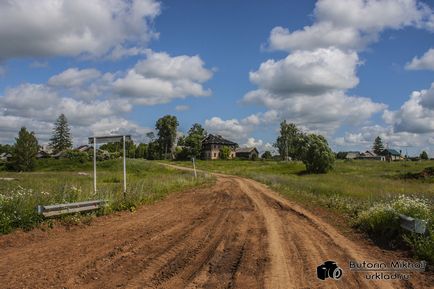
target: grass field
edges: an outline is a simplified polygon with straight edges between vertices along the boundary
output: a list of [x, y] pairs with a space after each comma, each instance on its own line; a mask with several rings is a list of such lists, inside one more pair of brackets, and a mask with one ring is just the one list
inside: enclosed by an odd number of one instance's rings
[[[416, 162], [394, 162], [390, 163], [377, 161], [337, 161], [334, 170], [327, 174], [304, 174], [305, 166], [298, 162], [252, 161], [245, 161], [235, 160], [233, 161], [196, 161], [197, 168], [209, 171], [245, 176], [265, 183], [291, 198], [307, 204], [316, 203], [348, 212], [362, 208], [369, 207], [372, 203], [393, 198], [401, 194], [423, 197], [434, 201], [434, 178], [429, 178], [425, 180], [411, 180], [402, 178], [402, 174], [419, 172], [427, 167], [434, 166], [434, 161]], [[180, 165], [191, 166], [190, 162], [176, 162]]]
[[[334, 170], [326, 174], [305, 174], [305, 168], [303, 164], [298, 162], [254, 161], [242, 161], [238, 160], [226, 161], [197, 161], [196, 165], [198, 169], [209, 171], [238, 175], [254, 179], [268, 185], [285, 196], [314, 209], [320, 206], [344, 216], [349, 224], [359, 228], [367, 233], [378, 243], [388, 247], [409, 246], [418, 257], [434, 262], [434, 176], [423, 178], [408, 177], [416, 175], [428, 167], [434, 167], [434, 161], [412, 162], [349, 161], [336, 161]], [[431, 234], [425, 237], [406, 233], [399, 228], [399, 222], [398, 213], [427, 220]], [[178, 165], [191, 166], [191, 162], [177, 162]]]
[[[176, 170], [143, 160], [127, 160], [127, 193], [125, 199], [123, 193], [122, 164], [121, 160], [114, 160], [99, 162], [97, 166], [97, 183], [98, 191], [94, 195], [93, 188], [93, 167], [92, 162], [80, 163], [76, 161], [47, 159], [38, 162], [36, 171], [19, 173], [0, 171], [0, 233], [6, 233], [16, 228], [30, 229], [44, 220], [37, 214], [35, 209], [38, 204], [55, 204], [100, 199], [108, 200], [108, 206], [98, 213], [104, 214], [114, 210], [133, 209], [140, 204], [149, 203], [162, 198], [169, 193], [209, 182], [211, 180], [201, 175], [196, 181], [190, 173]], [[10, 177], [14, 180], [4, 180]]]

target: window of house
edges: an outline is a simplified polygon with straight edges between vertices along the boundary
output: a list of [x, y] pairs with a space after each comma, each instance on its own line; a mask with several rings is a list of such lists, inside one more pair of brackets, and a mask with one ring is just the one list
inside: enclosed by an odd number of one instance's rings
[[217, 153], [214, 153], [214, 157], [218, 156], [217, 155]]

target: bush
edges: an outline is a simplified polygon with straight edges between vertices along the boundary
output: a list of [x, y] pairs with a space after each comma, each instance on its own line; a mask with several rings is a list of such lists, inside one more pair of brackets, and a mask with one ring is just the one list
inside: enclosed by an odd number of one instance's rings
[[367, 210], [360, 212], [356, 220], [356, 225], [362, 230], [366, 232], [372, 236], [378, 236], [388, 240], [397, 236], [399, 231], [399, 218], [396, 212], [393, 207], [389, 204], [382, 204], [382, 203], [373, 206]]
[[[376, 241], [385, 242], [387, 246], [393, 247], [394, 243], [399, 243], [403, 241], [411, 247], [417, 257], [431, 261], [434, 261], [434, 234], [432, 228], [434, 217], [431, 211], [428, 200], [420, 198], [413, 198], [405, 195], [401, 195], [389, 203], [379, 203], [364, 211], [360, 212], [355, 222], [355, 225], [373, 237]], [[426, 220], [431, 226], [431, 230], [426, 237], [405, 231], [400, 228], [399, 214], [403, 214], [415, 218]]]
[[85, 163], [89, 158], [89, 156], [86, 152], [82, 152], [74, 150], [68, 150], [67, 152], [66, 150], [65, 156], [67, 159], [77, 161], [81, 163]]
[[229, 147], [227, 146], [223, 146], [220, 150], [220, 159], [224, 160], [228, 160], [230, 157], [231, 151]]
[[335, 159], [334, 154], [330, 148], [325, 138], [319, 135], [311, 134], [306, 136], [305, 137], [305, 148], [301, 158], [306, 167], [307, 173], [326, 173], [332, 169]]
[[394, 210], [398, 213], [406, 215], [411, 217], [425, 220], [429, 220], [432, 216], [429, 205], [428, 201], [424, 199], [420, 198], [414, 198], [404, 195], [400, 195], [392, 204]]

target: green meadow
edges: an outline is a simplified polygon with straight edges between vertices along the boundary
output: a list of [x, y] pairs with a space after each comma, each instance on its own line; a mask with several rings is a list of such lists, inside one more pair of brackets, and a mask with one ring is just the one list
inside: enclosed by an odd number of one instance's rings
[[134, 210], [138, 205], [155, 202], [170, 193], [210, 182], [210, 178], [200, 175], [198, 179], [194, 179], [192, 173], [173, 169], [145, 160], [131, 159], [127, 160], [127, 191], [124, 197], [123, 188], [122, 160], [108, 160], [97, 163], [97, 193], [93, 192], [93, 162], [82, 163], [68, 160], [47, 159], [38, 161], [35, 172], [20, 172], [20, 173], [0, 171], [0, 233], [7, 233], [16, 228], [29, 229], [36, 226], [45, 220], [36, 213], [36, 205], [41, 204], [46, 205], [90, 200], [103, 199], [108, 201], [108, 205], [97, 214], [104, 214], [119, 210]]

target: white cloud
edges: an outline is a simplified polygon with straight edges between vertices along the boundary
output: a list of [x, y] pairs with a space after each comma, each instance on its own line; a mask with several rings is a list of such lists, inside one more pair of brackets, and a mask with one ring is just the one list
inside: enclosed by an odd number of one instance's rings
[[434, 70], [434, 49], [432, 48], [431, 48], [421, 57], [420, 58], [416, 57], [413, 58], [411, 62], [406, 65], [406, 68], [412, 70], [421, 70], [425, 69], [430, 70]]
[[53, 122], [60, 113], [65, 113], [70, 121], [71, 125], [80, 125], [87, 126], [94, 122], [96, 122], [100, 119], [106, 117], [129, 111], [131, 110], [131, 105], [124, 101], [120, 100], [98, 100], [86, 102], [67, 97], [62, 97], [58, 92], [47, 86], [42, 84], [24, 84], [12, 89], [7, 90], [4, 96], [0, 98], [0, 103], [4, 109], [3, 115], [23, 117], [39, 121]]
[[258, 85], [258, 89], [248, 92], [243, 99], [243, 103], [253, 103], [263, 105], [270, 110], [266, 114], [268, 122], [273, 121], [277, 122], [286, 119], [303, 127], [307, 130], [330, 134], [344, 123], [355, 124], [360, 123], [368, 119], [375, 113], [382, 111], [387, 106], [377, 103], [366, 97], [348, 96], [345, 91], [356, 86], [359, 82], [355, 72], [359, 62], [357, 54], [353, 52], [346, 52], [332, 47], [316, 49], [312, 51], [296, 51], [290, 54], [284, 59], [278, 61], [269, 60], [261, 64], [258, 70], [250, 73], [251, 82]]
[[126, 47], [130, 44], [139, 43], [143, 45], [156, 35], [151, 29], [149, 24], [160, 12], [160, 4], [152, 0], [115, 1], [95, 0], [91, 1], [81, 0], [72, 1], [60, 0], [41, 0], [36, 4], [29, 0], [12, 0], [0, 2], [0, 59], [34, 56], [77, 56], [81, 55], [94, 57], [106, 54], [116, 47]]
[[372, 149], [373, 143], [376, 137], [380, 136], [383, 141], [383, 144], [387, 147], [402, 150], [403, 154], [408, 153], [410, 155], [418, 155], [423, 148], [431, 155], [434, 154], [434, 151], [432, 147], [432, 134], [425, 134], [405, 132], [397, 132], [390, 126], [373, 125], [371, 126], [364, 126], [357, 132], [348, 132], [342, 137], [335, 138], [333, 142], [334, 145], [338, 146], [338, 150], [360, 150], [360, 151]]
[[247, 142], [240, 146], [243, 147], [255, 147], [258, 149], [259, 153], [262, 153], [267, 150], [273, 152], [271, 153], [275, 153], [276, 151], [276, 150], [271, 143], [266, 143], [261, 139], [256, 139], [252, 137], [247, 138]]
[[166, 53], [158, 53], [148, 50], [146, 59], [137, 63], [134, 68], [129, 70], [125, 77], [117, 79], [114, 83], [115, 92], [121, 97], [130, 98], [133, 103], [145, 105], [153, 105], [162, 103], [166, 103], [176, 98], [184, 98], [188, 96], [207, 96], [211, 94], [211, 91], [203, 88], [202, 83], [210, 79], [213, 73], [204, 67], [204, 62], [197, 56], [188, 56], [184, 55], [172, 57]]
[[361, 50], [368, 44], [378, 40], [380, 32], [386, 29], [399, 29], [407, 26], [411, 26], [433, 30], [434, 26], [433, 13], [428, 6], [416, 0], [325, 0], [317, 1], [314, 12], [315, 21], [311, 26], [307, 26], [300, 30], [291, 32], [285, 28], [277, 27], [272, 30], [269, 40], [269, 46], [271, 49], [278, 50], [290, 51], [298, 49], [311, 49], [328, 47], [333, 46], [343, 49]]
[[362, 38], [358, 30], [352, 27], [335, 27], [331, 22], [323, 22], [310, 26], [306, 26], [301, 30], [291, 32], [287, 29], [282, 27], [276, 27], [271, 30], [269, 41], [269, 45], [272, 50], [281, 50], [286, 51], [311, 49], [336, 46], [340, 48], [351, 49], [364, 46], [372, 39], [366, 38]]
[[383, 115], [383, 118], [387, 124], [392, 125], [395, 132], [424, 133], [430, 133], [434, 132], [434, 82], [428, 90], [414, 91], [411, 95], [408, 101], [403, 104], [399, 110], [393, 111], [386, 110]]
[[248, 128], [244, 126], [236, 119], [224, 120], [219, 117], [213, 117], [205, 121], [205, 128], [209, 133], [214, 134], [222, 135], [223, 137], [238, 141], [243, 138], [245, 138], [248, 132]]
[[146, 59], [138, 62], [135, 67], [135, 71], [139, 74], [151, 78], [157, 78], [171, 80], [186, 79], [200, 83], [202, 83], [208, 80], [212, 77], [213, 73], [204, 67], [204, 63], [198, 55], [192, 56], [182, 55], [173, 57], [166, 53], [162, 52], [155, 52], [148, 49], [146, 52]]
[[331, 48], [319, 49], [312, 51], [297, 51], [289, 55], [284, 59], [278, 61], [272, 60], [268, 60], [260, 65], [259, 69], [254, 72], [250, 72], [250, 78], [251, 82], [270, 92], [286, 95], [300, 93], [314, 95], [321, 94], [331, 90], [351, 88], [358, 84], [358, 79], [355, 74], [357, 64], [359, 63], [357, 53], [346, 53], [338, 49]]
[[[109, 72], [104, 73], [95, 69], [86, 69], [70, 68], [49, 78], [47, 83], [38, 84], [26, 83], [7, 89], [0, 98], [0, 121], [8, 121], [14, 124], [12, 132], [9, 126], [0, 125], [1, 137], [3, 141], [11, 142], [20, 126], [24, 125], [35, 131], [42, 140], [48, 141], [50, 132], [46, 132], [45, 128], [50, 127], [60, 113], [65, 113], [72, 128], [72, 132], [78, 141], [86, 141], [86, 137], [97, 132], [106, 133], [127, 132], [137, 136], [149, 129], [144, 129], [125, 118], [125, 114], [131, 111], [134, 104], [150, 105], [168, 102], [175, 98], [184, 98], [190, 96], [205, 96], [211, 92], [204, 89], [201, 84], [212, 76], [212, 72], [206, 69], [202, 60], [197, 56], [190, 57], [185, 55], [172, 57], [165, 53], [156, 53], [146, 50], [146, 60], [140, 61], [126, 72], [121, 71]], [[122, 86], [135, 94], [120, 94]], [[189, 106], [179, 106], [178, 110], [187, 109]]]
[[48, 81], [48, 84], [54, 86], [69, 87], [82, 86], [84, 83], [89, 82], [98, 78], [101, 76], [101, 72], [93, 68], [89, 69], [83, 69], [81, 70], [77, 68], [69, 68], [61, 73], [51, 77]]

